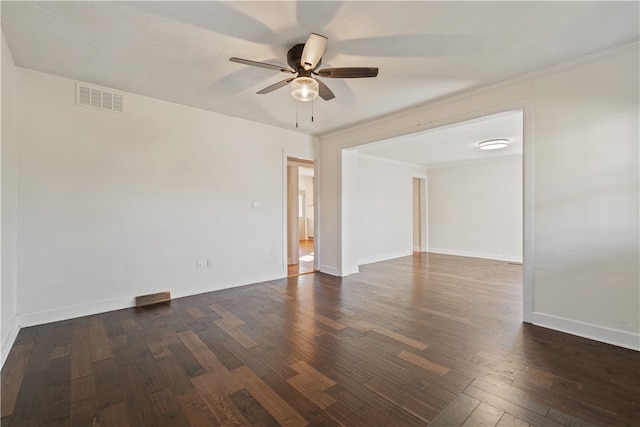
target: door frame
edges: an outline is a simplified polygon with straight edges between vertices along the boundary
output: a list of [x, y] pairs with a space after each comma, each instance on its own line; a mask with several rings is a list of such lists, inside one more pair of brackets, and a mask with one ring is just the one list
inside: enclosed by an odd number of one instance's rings
[[[404, 135], [454, 124], [509, 110], [519, 109], [523, 111], [522, 135], [523, 139], [522, 170], [523, 189], [522, 193], [523, 219], [523, 262], [522, 303], [523, 322], [533, 323], [534, 240], [533, 219], [534, 184], [533, 167], [534, 140], [533, 135], [533, 98], [526, 97], [509, 102], [499, 103], [486, 108], [471, 109], [467, 112], [432, 121], [425, 121], [423, 125], [416, 126], [410, 130], [401, 130], [385, 137]], [[342, 170], [342, 179], [339, 185], [341, 193], [341, 207], [339, 237], [340, 263], [335, 275], [344, 276], [359, 272], [356, 260], [349, 249], [353, 235], [348, 232], [348, 225], [350, 210], [349, 188], [351, 184], [349, 178], [349, 166], [354, 162], [349, 159], [357, 150], [359, 146], [375, 142], [380, 139], [373, 139], [369, 141], [363, 141], [358, 144], [341, 148]]]
[[411, 186], [412, 184], [412, 248], [415, 252], [416, 250], [415, 242], [413, 240], [413, 236], [415, 236], [415, 228], [416, 222], [414, 217], [415, 215], [415, 205], [416, 201], [414, 195], [413, 188], [414, 182], [418, 181], [419, 188], [418, 201], [420, 205], [418, 208], [419, 245], [416, 251], [423, 252], [428, 252], [429, 245], [428, 240], [429, 236], [428, 229], [428, 177], [425, 175], [412, 175]]
[[[319, 173], [318, 160], [304, 158], [289, 154], [283, 151], [282, 174], [283, 172], [283, 211], [283, 220], [282, 224], [283, 234], [283, 245], [282, 266], [285, 277], [288, 277], [289, 241], [289, 223], [288, 219], [289, 211], [289, 206], [288, 201], [290, 193], [289, 186], [289, 178], [288, 167], [293, 166], [313, 168], [314, 172], [313, 183], [314, 220], [313, 230], [314, 236], [313, 240], [314, 254], [314, 270], [318, 272], [320, 263], [320, 248], [321, 242], [319, 238], [320, 227], [319, 208]], [[295, 197], [295, 204], [297, 207], [298, 195], [298, 191], [296, 188]], [[298, 216], [297, 209], [295, 209], [295, 218]], [[297, 230], [297, 220], [296, 222], [296, 232]]]

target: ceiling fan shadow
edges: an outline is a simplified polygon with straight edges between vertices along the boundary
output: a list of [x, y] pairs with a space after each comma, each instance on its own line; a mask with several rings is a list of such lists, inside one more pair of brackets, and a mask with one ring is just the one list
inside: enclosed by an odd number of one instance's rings
[[388, 57], [423, 57], [446, 56], [475, 53], [486, 53], [489, 49], [488, 44], [482, 42], [478, 36], [458, 35], [418, 34], [414, 35], [404, 35], [360, 38], [337, 41], [333, 43], [336, 50], [342, 53], [357, 56]]
[[121, 2], [121, 6], [132, 8], [142, 12], [151, 14], [175, 21], [199, 27], [203, 29], [260, 44], [268, 44], [275, 43], [280, 40], [280, 36], [259, 20], [253, 18], [228, 6], [223, 2], [210, 2], [206, 1], [194, 2], [165, 2]]
[[249, 67], [245, 68], [241, 68], [214, 81], [204, 89], [204, 93], [216, 97], [223, 96], [223, 97], [235, 95], [250, 88], [268, 84], [272, 80], [274, 75], [280, 77], [281, 75], [265, 70], [261, 71], [255, 68]]
[[343, 2], [336, 1], [310, 2], [300, 1], [296, 3], [296, 17], [301, 29], [305, 32], [321, 32], [327, 25], [331, 23], [342, 6]]
[[319, 78], [319, 80], [328, 86], [338, 99], [339, 98], [341, 103], [348, 105], [355, 101], [355, 96], [353, 91], [349, 85], [345, 80], [339, 79], [325, 79]]

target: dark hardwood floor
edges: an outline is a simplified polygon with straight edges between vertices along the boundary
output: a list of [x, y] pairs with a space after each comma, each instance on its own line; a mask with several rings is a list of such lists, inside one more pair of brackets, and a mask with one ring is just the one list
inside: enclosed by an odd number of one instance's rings
[[343, 279], [317, 273], [173, 300], [170, 304], [118, 311], [22, 329], [2, 371], [1, 426], [304, 426], [426, 426], [537, 426], [640, 425], [640, 353], [521, 323], [521, 267], [503, 262], [430, 254], [416, 255], [362, 267], [362, 272]]

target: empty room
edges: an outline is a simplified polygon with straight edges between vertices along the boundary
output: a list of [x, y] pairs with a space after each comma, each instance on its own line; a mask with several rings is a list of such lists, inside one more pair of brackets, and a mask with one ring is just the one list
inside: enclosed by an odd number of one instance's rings
[[512, 2], [416, 1], [222, 1], [62, 2], [1, 1], [1, 267], [0, 330], [2, 367], [0, 416], [2, 426], [639, 426], [640, 417], [640, 3], [633, 1]]

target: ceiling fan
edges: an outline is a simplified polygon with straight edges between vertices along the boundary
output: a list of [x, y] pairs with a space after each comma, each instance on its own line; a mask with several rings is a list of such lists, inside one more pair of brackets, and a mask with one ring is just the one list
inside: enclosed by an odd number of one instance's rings
[[318, 69], [327, 44], [327, 38], [319, 34], [311, 33], [305, 43], [293, 46], [287, 53], [287, 61], [289, 67], [260, 62], [234, 57], [230, 58], [231, 62], [270, 69], [291, 74], [297, 74], [297, 76], [286, 79], [271, 85], [257, 92], [257, 94], [265, 94], [285, 86], [291, 82], [291, 93], [293, 97], [301, 101], [313, 100], [318, 96], [327, 101], [335, 98], [334, 93], [321, 81], [312, 76], [331, 78], [353, 78], [376, 77], [378, 73], [378, 67], [350, 67]]

